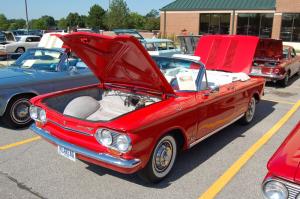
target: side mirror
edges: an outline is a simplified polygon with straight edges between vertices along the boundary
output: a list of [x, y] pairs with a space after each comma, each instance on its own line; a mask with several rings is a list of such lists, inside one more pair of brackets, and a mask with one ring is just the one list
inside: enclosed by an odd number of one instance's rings
[[218, 85], [212, 85], [214, 86], [210, 86], [210, 92], [213, 93], [219, 92], [220, 88]]
[[78, 72], [78, 70], [76, 66], [70, 66], [69, 68], [69, 72], [72, 74], [77, 74]]

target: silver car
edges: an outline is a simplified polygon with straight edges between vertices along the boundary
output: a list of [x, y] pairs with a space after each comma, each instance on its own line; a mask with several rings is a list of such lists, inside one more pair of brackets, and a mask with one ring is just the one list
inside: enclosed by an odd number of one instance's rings
[[82, 86], [94, 84], [98, 83], [98, 80], [84, 63], [80, 59], [75, 56], [72, 56], [63, 49], [34, 48], [27, 51], [10, 66], [0, 69], [0, 116], [4, 123], [11, 127], [16, 128], [24, 127], [31, 123], [29, 112], [30, 100], [31, 98], [40, 94]]

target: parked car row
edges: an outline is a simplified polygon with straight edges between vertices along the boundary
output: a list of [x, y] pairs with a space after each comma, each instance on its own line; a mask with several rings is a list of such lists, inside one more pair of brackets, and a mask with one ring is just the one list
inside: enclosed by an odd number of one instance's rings
[[[88, 162], [126, 174], [137, 173], [146, 181], [156, 183], [162, 180], [171, 172], [179, 152], [190, 148], [236, 121], [242, 124], [250, 124], [255, 117], [256, 105], [262, 97], [266, 80], [281, 80], [300, 72], [299, 59], [291, 47], [283, 47], [281, 41], [248, 36], [236, 36], [210, 35], [201, 37], [193, 55], [176, 54], [176, 47], [168, 40], [149, 40], [129, 36], [121, 30], [118, 36], [107, 36], [91, 33], [77, 33], [57, 35], [63, 42], [66, 48], [55, 49], [39, 48], [28, 49], [13, 65], [0, 71], [0, 114], [5, 123], [13, 127], [23, 127], [34, 121], [30, 128], [47, 141], [55, 145], [59, 154], [73, 161], [80, 160]], [[269, 172], [263, 184], [264, 195], [268, 198], [286, 198], [292, 193], [300, 194], [297, 183], [297, 171], [294, 167], [300, 162], [295, 158], [291, 163], [277, 163], [286, 158], [293, 157], [300, 125], [297, 127], [268, 163]], [[149, 45], [153, 45], [153, 52], [167, 50], [172, 54], [151, 52]], [[288, 147], [289, 152], [281, 148]]]

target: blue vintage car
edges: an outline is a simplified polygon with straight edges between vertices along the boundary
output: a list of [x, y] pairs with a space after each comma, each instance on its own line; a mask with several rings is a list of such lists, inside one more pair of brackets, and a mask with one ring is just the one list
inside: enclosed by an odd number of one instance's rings
[[78, 58], [70, 53], [68, 53], [63, 49], [32, 48], [25, 52], [22, 56], [18, 58], [14, 64], [5, 68], [0, 68], [0, 118], [9, 126], [15, 128], [24, 127], [31, 123], [31, 120], [29, 114], [29, 105], [30, 107], [29, 99], [37, 95], [55, 91], [98, 83], [98, 80], [84, 63]]
[[133, 29], [115, 29], [113, 30], [116, 35], [129, 35], [133, 36], [140, 41], [147, 50], [148, 51], [150, 55], [155, 56], [170, 57], [175, 54], [180, 54], [182, 53], [180, 48], [177, 48], [173, 41], [168, 39], [150, 38], [152, 39], [144, 38], [137, 30]]

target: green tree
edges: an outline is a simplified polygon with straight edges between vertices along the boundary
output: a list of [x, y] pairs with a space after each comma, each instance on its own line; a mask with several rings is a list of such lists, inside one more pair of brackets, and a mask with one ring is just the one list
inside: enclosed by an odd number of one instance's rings
[[0, 30], [7, 30], [9, 26], [9, 23], [6, 17], [4, 16], [6, 15], [0, 14]]
[[43, 22], [44, 24], [47, 28], [47, 29], [52, 28], [54, 28], [56, 26], [55, 19], [51, 16], [45, 15], [40, 18]]
[[68, 13], [70, 14], [66, 17], [67, 25], [70, 27], [85, 27], [85, 24], [86, 16], [82, 16], [84, 15], [80, 16], [78, 13], [74, 12], [76, 13]]
[[30, 25], [31, 23], [30, 27], [33, 29], [35, 29], [46, 30], [48, 28], [45, 22], [42, 18], [38, 18], [40, 19], [35, 19], [31, 20]]
[[145, 19], [145, 17], [136, 12], [132, 12], [129, 14], [128, 27], [129, 28], [140, 29], [144, 29]]
[[65, 18], [61, 18], [59, 21], [58, 19], [57, 26], [59, 29], [67, 29], [68, 25], [67, 20]]
[[12, 19], [10, 20], [9, 21], [9, 28], [8, 28], [9, 30], [22, 29], [26, 27], [26, 21], [23, 19]]
[[151, 18], [151, 17], [155, 18], [159, 17], [159, 12], [157, 10], [153, 9], [152, 10], [144, 16], [147, 18]]
[[107, 27], [110, 29], [121, 28], [128, 28], [129, 20], [129, 15], [130, 11], [125, 1], [123, 0], [112, 0], [109, 9], [109, 11], [106, 18]]
[[145, 21], [145, 26], [144, 26], [146, 30], [159, 30], [160, 28], [160, 16], [158, 11], [154, 9], [153, 8], [150, 12], [145, 15], [146, 20]]
[[98, 4], [94, 4], [90, 9], [88, 14], [86, 23], [90, 28], [99, 29], [104, 28], [105, 15], [106, 13], [104, 9], [100, 6]]

